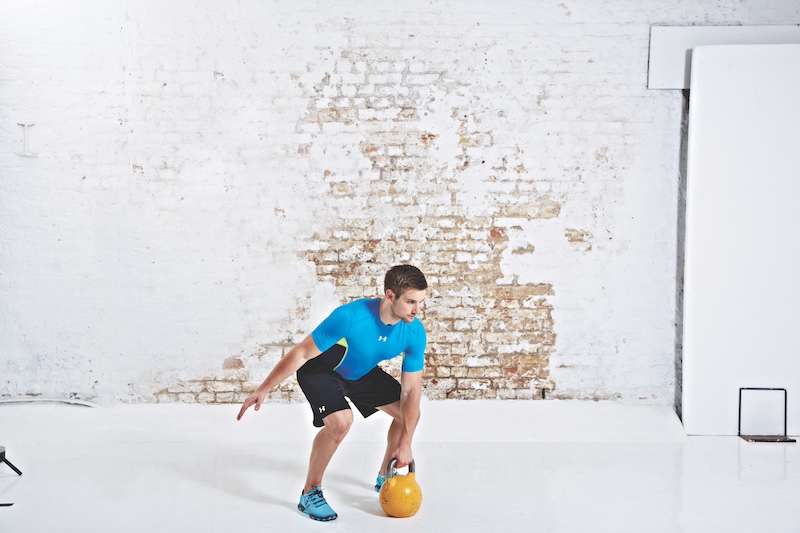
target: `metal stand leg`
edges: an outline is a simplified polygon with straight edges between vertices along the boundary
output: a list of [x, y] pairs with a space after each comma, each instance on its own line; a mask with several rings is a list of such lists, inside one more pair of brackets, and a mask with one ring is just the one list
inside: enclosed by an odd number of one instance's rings
[[[5, 448], [2, 446], [0, 446], [0, 461], [6, 464], [19, 475], [21, 476], [22, 472], [17, 468], [9, 461], [5, 458]], [[13, 505], [13, 503], [0, 503], [0, 507], [7, 507]]]
[[17, 468], [9, 461], [4, 457], [2, 458], [3, 462], [5, 463], [20, 476], [22, 475], [22, 472]]
[[0, 447], [0, 462], [6, 463], [7, 465], [19, 475], [21, 476], [22, 472], [6, 459], [5, 454], [5, 447], [1, 446]]

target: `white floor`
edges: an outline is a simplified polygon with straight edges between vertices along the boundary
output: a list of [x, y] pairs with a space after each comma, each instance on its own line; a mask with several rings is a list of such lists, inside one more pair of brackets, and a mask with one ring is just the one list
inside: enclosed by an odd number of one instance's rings
[[666, 407], [567, 402], [460, 402], [425, 402], [414, 448], [418, 480], [425, 494], [421, 511], [410, 519], [394, 519], [384, 516], [372, 487], [383, 449], [383, 434], [389, 420], [380, 413], [365, 421], [356, 416], [356, 423], [331, 464], [325, 482], [325, 495], [340, 517], [332, 523], [314, 523], [296, 510], [312, 435], [311, 412], [306, 405], [268, 405], [236, 422], [237, 406], [140, 405], [99, 408], [52, 403], [0, 403], [0, 444], [6, 447], [7, 458], [24, 472], [22, 477], [0, 464], [0, 503], [14, 502], [13, 507], [0, 507], [1, 533], [312, 531], [413, 531], [638, 532], [800, 532], [800, 447], [796, 444], [753, 444], [734, 437], [686, 437], [676, 416]]

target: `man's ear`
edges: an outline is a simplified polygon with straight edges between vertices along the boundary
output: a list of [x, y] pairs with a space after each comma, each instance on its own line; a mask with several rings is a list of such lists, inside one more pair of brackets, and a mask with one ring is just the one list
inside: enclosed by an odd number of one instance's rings
[[385, 294], [387, 301], [392, 302], [393, 302], [396, 296], [394, 292], [390, 289], [387, 289], [385, 293]]

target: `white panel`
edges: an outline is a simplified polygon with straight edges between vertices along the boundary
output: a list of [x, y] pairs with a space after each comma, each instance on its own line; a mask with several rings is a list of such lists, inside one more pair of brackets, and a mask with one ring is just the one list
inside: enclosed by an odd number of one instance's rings
[[800, 208], [800, 45], [738, 45], [701, 47], [694, 50], [690, 99], [684, 312], [683, 421], [688, 434], [737, 434], [739, 387], [781, 387], [789, 389], [789, 434], [800, 434]]
[[690, 78], [691, 52], [693, 48], [705, 45], [760, 44], [800, 44], [800, 24], [791, 26], [727, 26], [651, 27], [648, 81], [648, 89], [686, 89], [690, 87]]

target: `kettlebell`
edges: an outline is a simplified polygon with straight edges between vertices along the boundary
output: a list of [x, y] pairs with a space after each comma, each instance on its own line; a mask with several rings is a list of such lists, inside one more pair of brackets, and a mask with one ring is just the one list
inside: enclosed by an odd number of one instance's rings
[[403, 518], [412, 516], [419, 510], [422, 500], [422, 491], [415, 478], [415, 463], [413, 459], [409, 466], [409, 472], [405, 475], [397, 475], [395, 471], [396, 459], [391, 459], [386, 467], [385, 474], [386, 480], [380, 489], [380, 504], [386, 514], [392, 517]]

